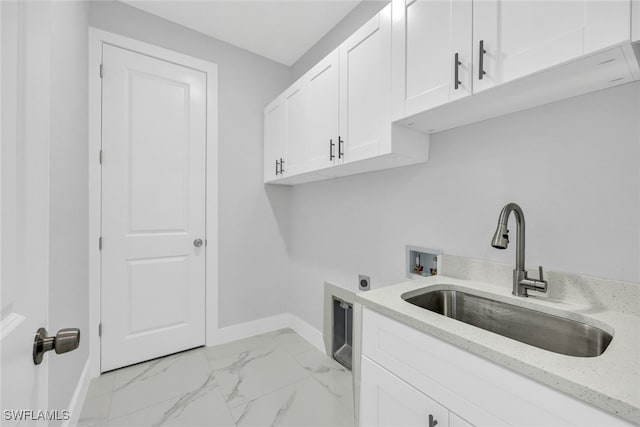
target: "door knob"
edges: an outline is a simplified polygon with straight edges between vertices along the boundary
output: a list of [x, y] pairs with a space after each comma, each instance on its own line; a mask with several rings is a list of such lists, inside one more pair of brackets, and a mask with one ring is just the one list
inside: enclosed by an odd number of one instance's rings
[[45, 328], [39, 328], [34, 338], [33, 351], [33, 360], [35, 365], [39, 365], [43, 359], [44, 353], [51, 350], [55, 350], [56, 354], [62, 354], [77, 349], [80, 341], [80, 330], [76, 328], [65, 328], [60, 330], [55, 337], [48, 337], [48, 334]]
[[203, 240], [201, 239], [195, 239], [193, 243], [195, 247], [201, 247], [203, 244]]

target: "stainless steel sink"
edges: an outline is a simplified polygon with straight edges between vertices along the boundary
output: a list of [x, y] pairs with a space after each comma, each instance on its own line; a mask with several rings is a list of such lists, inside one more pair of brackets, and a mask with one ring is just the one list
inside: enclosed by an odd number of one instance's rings
[[598, 328], [576, 321], [462, 292], [453, 290], [435, 290], [417, 294], [411, 292], [402, 296], [405, 301], [417, 306], [500, 335], [546, 350], [565, 355], [580, 357], [595, 357], [604, 353], [613, 338], [611, 334]]

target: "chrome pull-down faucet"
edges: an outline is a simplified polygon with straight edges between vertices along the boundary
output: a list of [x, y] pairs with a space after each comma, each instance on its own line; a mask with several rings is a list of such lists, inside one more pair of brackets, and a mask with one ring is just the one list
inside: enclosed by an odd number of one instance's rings
[[528, 278], [525, 266], [525, 221], [523, 212], [519, 205], [515, 203], [508, 203], [502, 210], [499, 216], [497, 228], [492, 240], [492, 247], [499, 249], [506, 249], [509, 243], [509, 231], [507, 227], [508, 220], [512, 211], [516, 219], [517, 228], [516, 245], [516, 265], [513, 271], [513, 295], [524, 297], [528, 297], [528, 289], [544, 292], [547, 292], [547, 281], [544, 280], [542, 266], [539, 266], [539, 280]]

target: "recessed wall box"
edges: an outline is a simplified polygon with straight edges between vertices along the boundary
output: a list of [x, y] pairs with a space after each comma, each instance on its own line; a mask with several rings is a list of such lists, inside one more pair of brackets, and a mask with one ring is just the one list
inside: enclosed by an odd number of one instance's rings
[[406, 274], [407, 278], [425, 277], [436, 275], [440, 269], [442, 250], [415, 246], [407, 245], [406, 248]]

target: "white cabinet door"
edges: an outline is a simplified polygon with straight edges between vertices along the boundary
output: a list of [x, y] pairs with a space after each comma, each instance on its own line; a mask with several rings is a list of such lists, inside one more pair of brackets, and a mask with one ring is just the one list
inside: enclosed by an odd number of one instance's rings
[[300, 79], [284, 93], [284, 101], [286, 116], [286, 129], [285, 150], [286, 156], [283, 157], [284, 163], [281, 167], [284, 175], [294, 175], [306, 172], [306, 139], [309, 135], [308, 130], [308, 123], [309, 119], [308, 108], [308, 98], [307, 87], [305, 84], [305, 79]]
[[316, 65], [305, 76], [308, 95], [308, 131], [306, 140], [305, 159], [305, 170], [310, 171], [320, 170], [332, 166], [337, 158], [338, 141], [339, 95], [339, 52], [337, 49]]
[[[393, 91], [402, 91], [401, 100], [404, 104], [404, 110], [400, 115], [408, 116], [471, 94], [472, 44], [472, 0], [399, 0], [403, 7], [394, 9], [393, 36]], [[398, 117], [398, 110], [394, 107], [394, 114]], [[394, 103], [399, 98], [394, 95]]]
[[343, 141], [338, 159], [348, 163], [372, 157], [391, 150], [390, 139], [390, 108], [391, 76], [390, 70], [391, 48], [391, 8], [388, 6], [350, 37], [340, 47], [340, 136]]
[[280, 163], [284, 158], [284, 149], [286, 133], [286, 116], [284, 102], [284, 96], [279, 96], [265, 108], [264, 113], [264, 181], [269, 182], [280, 178]]
[[473, 50], [474, 74], [473, 91], [477, 92], [547, 68], [597, 50], [629, 39], [630, 4], [629, 0], [594, 1], [587, 0], [536, 1], [530, 0], [485, 0], [473, 2]]
[[374, 426], [423, 427], [430, 426], [447, 427], [449, 423], [449, 411], [428, 397], [366, 357], [362, 357], [360, 426]]

